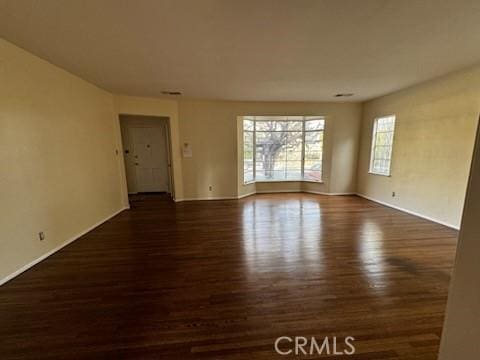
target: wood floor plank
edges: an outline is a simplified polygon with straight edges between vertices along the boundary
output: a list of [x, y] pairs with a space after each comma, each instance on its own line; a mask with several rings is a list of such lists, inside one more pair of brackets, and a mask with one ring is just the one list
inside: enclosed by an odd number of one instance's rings
[[158, 195], [140, 195], [131, 199], [132, 207], [66, 247], [0, 288], [0, 359], [259, 359], [296, 358], [275, 354], [274, 343], [279, 336], [316, 338], [353, 336], [357, 354], [333, 358], [366, 359], [436, 359], [456, 244], [457, 231], [355, 196], [327, 196], [308, 194], [262, 194], [239, 200], [205, 201], [173, 203]]

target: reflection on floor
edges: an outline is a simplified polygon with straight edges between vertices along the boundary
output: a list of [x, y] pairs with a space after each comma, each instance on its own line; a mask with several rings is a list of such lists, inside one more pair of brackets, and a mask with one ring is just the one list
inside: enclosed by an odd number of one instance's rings
[[240, 200], [183, 202], [175, 203], [160, 195], [140, 195], [132, 199], [132, 207], [0, 288], [0, 352], [2, 359], [126, 359], [266, 359], [281, 358], [274, 350], [274, 342], [280, 336], [316, 338], [354, 336], [356, 352], [354, 359], [435, 359], [439, 344], [450, 273], [453, 264], [457, 232], [450, 229], [354, 196], [325, 196], [309, 194], [274, 194], [253, 196]]

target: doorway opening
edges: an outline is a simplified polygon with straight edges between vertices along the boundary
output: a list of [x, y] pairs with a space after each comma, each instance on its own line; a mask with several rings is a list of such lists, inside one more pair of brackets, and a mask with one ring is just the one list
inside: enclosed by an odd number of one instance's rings
[[171, 152], [169, 118], [167, 117], [132, 115], [120, 115], [119, 117], [122, 141], [128, 193], [131, 199], [143, 194], [166, 194], [165, 198], [173, 198], [173, 180], [171, 170]]

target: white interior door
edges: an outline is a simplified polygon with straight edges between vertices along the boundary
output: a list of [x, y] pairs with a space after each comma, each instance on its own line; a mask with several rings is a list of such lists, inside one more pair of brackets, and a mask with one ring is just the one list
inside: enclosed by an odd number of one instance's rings
[[133, 150], [135, 162], [136, 186], [138, 192], [169, 192], [168, 160], [167, 156], [165, 127], [163, 125], [152, 127], [135, 127], [131, 128], [133, 144]]

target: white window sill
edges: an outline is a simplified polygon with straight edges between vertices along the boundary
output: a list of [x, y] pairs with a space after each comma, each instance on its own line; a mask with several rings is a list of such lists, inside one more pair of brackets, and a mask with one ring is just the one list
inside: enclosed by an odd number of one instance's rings
[[324, 183], [323, 180], [318, 181], [312, 180], [303, 180], [305, 179], [292, 180], [288, 179], [290, 180], [257, 180], [245, 183], [242, 185], [248, 185], [256, 183], [283, 183], [288, 182], [286, 183], [295, 182], [304, 182], [311, 183], [322, 184]]
[[376, 172], [369, 171], [368, 173], [372, 175], [375, 175], [387, 177], [391, 177], [391, 174], [378, 173]]

